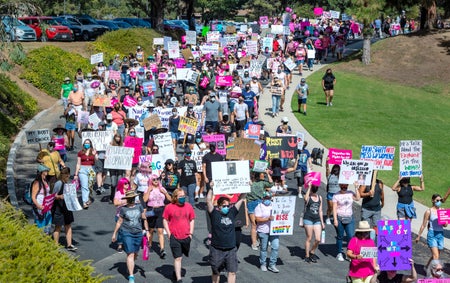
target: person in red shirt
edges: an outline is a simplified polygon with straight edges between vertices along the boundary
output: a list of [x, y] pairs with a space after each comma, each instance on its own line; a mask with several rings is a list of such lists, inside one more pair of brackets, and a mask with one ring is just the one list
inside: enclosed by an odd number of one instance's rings
[[166, 206], [163, 215], [163, 224], [169, 238], [170, 245], [174, 260], [174, 271], [173, 276], [177, 283], [182, 282], [181, 277], [181, 269], [182, 255], [189, 256], [190, 244], [193, 236], [195, 213], [193, 208], [190, 203], [186, 203], [186, 198], [184, 190], [180, 189], [176, 189], [172, 195], [171, 203]]

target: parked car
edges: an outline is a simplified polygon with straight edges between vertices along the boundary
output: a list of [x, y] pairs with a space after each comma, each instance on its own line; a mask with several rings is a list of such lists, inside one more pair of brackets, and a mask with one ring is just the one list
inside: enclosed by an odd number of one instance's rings
[[124, 29], [133, 28], [133, 26], [126, 22], [120, 21], [111, 21], [115, 24], [121, 29]]
[[[74, 41], [74, 35], [71, 29], [67, 26], [61, 25], [55, 20], [51, 17], [43, 16], [31, 16], [27, 17], [20, 17], [19, 20], [21, 20], [35, 31], [38, 40], [43, 41]], [[45, 26], [45, 32], [42, 30]]]
[[36, 41], [37, 39], [35, 31], [31, 28], [21, 21], [13, 17], [9, 16], [1, 16], [1, 22], [4, 28], [6, 36], [5, 41]]
[[104, 20], [96, 20], [96, 22], [102, 25], [107, 26], [110, 30], [111, 31], [119, 30], [120, 28], [119, 26], [114, 23], [114, 21]]
[[81, 40], [82, 38], [82, 30], [80, 25], [78, 24], [74, 24], [71, 22], [63, 18], [59, 17], [55, 17], [54, 19], [57, 23], [61, 25], [66, 26], [71, 30], [74, 36], [74, 40]]
[[82, 30], [78, 36], [75, 34], [77, 39], [81, 39], [85, 41], [91, 40], [96, 38], [104, 33], [110, 29], [106, 26], [100, 25], [93, 20], [88, 18], [78, 19], [71, 16], [64, 16], [55, 18], [60, 23], [69, 27], [73, 30], [73, 27], [77, 27]]
[[121, 21], [126, 22], [133, 26], [134, 27], [151, 28], [151, 24], [148, 22], [142, 19], [138, 18], [115, 18], [114, 21]]
[[185, 30], [189, 30], [189, 26], [187, 22], [187, 20], [164, 20], [163, 23], [166, 24], [178, 26], [184, 29]]

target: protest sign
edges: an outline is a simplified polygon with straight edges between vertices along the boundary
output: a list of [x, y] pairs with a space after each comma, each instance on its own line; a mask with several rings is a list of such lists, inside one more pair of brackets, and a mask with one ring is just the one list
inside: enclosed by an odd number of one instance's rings
[[126, 95], [123, 100], [123, 106], [128, 107], [126, 108], [131, 107], [132, 107], [136, 105], [137, 105], [137, 100], [133, 97], [129, 95]]
[[291, 71], [293, 71], [296, 67], [297, 65], [295, 64], [291, 58], [288, 58], [284, 63], [285, 66]]
[[282, 95], [284, 90], [283, 87], [275, 86], [271, 86], [270, 90], [271, 94], [271, 95], [280, 96]]
[[152, 156], [154, 155], [140, 155], [139, 158], [139, 164], [146, 163], [144, 162], [151, 164], [152, 160]]
[[252, 169], [253, 172], [261, 172], [259, 173], [265, 172], [268, 167], [269, 163], [267, 161], [263, 160], [255, 160], [254, 163], [254, 165]]
[[168, 43], [172, 41], [172, 38], [169, 36], [165, 36], [163, 37], [163, 41], [164, 49], [167, 50], [168, 50]]
[[232, 34], [236, 32], [236, 27], [234, 26], [226, 26], [226, 28], [225, 32], [228, 34]]
[[411, 223], [409, 220], [380, 220], [378, 223], [378, 233], [377, 237], [378, 253], [378, 264], [381, 270], [411, 270], [411, 265], [408, 259], [413, 258], [412, 252]]
[[195, 135], [197, 131], [198, 124], [198, 120], [184, 116], [180, 116], [179, 126], [178, 130], [188, 134]]
[[288, 26], [283, 26], [283, 35], [289, 35], [290, 33], [290, 27]]
[[133, 119], [139, 121], [141, 117], [145, 110], [146, 109], [140, 106], [134, 106], [136, 107], [132, 107], [128, 108], [128, 113], [127, 115], [129, 119]]
[[439, 209], [437, 210], [438, 220], [438, 224], [441, 225], [450, 224], [450, 209]]
[[186, 76], [186, 81], [190, 83], [195, 84], [197, 83], [197, 80], [199, 76], [199, 72], [198, 74], [197, 72], [192, 70], [188, 70]]
[[258, 55], [258, 50], [257, 41], [247, 41], [247, 53], [251, 55]]
[[89, 116], [89, 125], [91, 125], [92, 129], [97, 130], [98, 130], [98, 125], [101, 121], [101, 120], [96, 113], [94, 113]]
[[303, 150], [304, 138], [304, 133], [300, 132], [296, 132], [297, 140], [297, 148], [301, 150], [302, 148]]
[[27, 144], [46, 143], [50, 142], [51, 140], [50, 130], [48, 129], [40, 129], [36, 130], [28, 131], [24, 132], [26, 133]]
[[161, 120], [160, 119], [158, 115], [154, 114], [153, 114], [144, 119], [143, 122], [145, 130], [149, 131], [150, 130], [154, 127], [157, 128], [161, 128], [162, 126]]
[[417, 283], [450, 283], [450, 278], [445, 278], [441, 279], [419, 279], [418, 278]]
[[62, 138], [53, 138], [52, 141], [55, 142], [55, 146], [54, 149], [59, 151], [60, 150], [64, 150], [65, 148], [65, 142], [64, 137], [60, 137]]
[[178, 57], [180, 58], [176, 58], [173, 60], [176, 67], [177, 68], [183, 68], [186, 63], [186, 60], [184, 58]]
[[99, 53], [91, 55], [90, 59], [90, 63], [93, 64], [97, 64], [104, 61], [103, 58], [103, 53]]
[[261, 131], [261, 125], [257, 124], [250, 124], [246, 133], [246, 138], [253, 139], [259, 139], [259, 138]]
[[168, 159], [172, 159], [175, 160], [175, 154], [172, 141], [171, 135], [170, 131], [165, 133], [159, 134], [153, 136], [154, 138], [154, 143], [158, 145], [159, 149], [159, 151], [158, 149], [159, 154], [164, 161]]
[[96, 150], [99, 151], [105, 151], [110, 144], [113, 138], [113, 131], [84, 131], [86, 132], [82, 132], [82, 144], [87, 139], [91, 140], [92, 147]]
[[218, 55], [219, 53], [219, 44], [212, 44], [208, 43], [210, 44], [205, 44], [200, 46], [200, 49], [203, 54], [209, 54]]
[[272, 203], [272, 213], [271, 213], [274, 218], [270, 223], [270, 235], [291, 235], [293, 234], [295, 206], [296, 200], [296, 196], [280, 196], [278, 197], [274, 197]]
[[134, 164], [138, 164], [139, 162], [139, 157], [141, 154], [142, 150], [143, 138], [142, 138], [127, 136], [124, 140], [124, 145], [125, 147], [134, 148], [134, 151], [132, 163]]
[[330, 165], [334, 165], [335, 164], [339, 165], [341, 164], [343, 159], [351, 159], [352, 157], [352, 150], [338, 149], [334, 148], [330, 148], [328, 152], [328, 156], [329, 160], [328, 162]]
[[283, 30], [284, 30], [282, 25], [272, 25], [271, 28], [271, 33], [274, 34], [283, 34]]
[[127, 170], [131, 170], [132, 166], [132, 162], [134, 154], [134, 148], [130, 147], [113, 146], [109, 145], [106, 150], [105, 157], [104, 168], [106, 169]]
[[247, 160], [243, 161], [229, 161], [213, 162], [211, 163], [212, 173], [212, 180], [214, 183], [214, 194], [226, 194], [245, 193], [250, 192], [250, 184], [249, 161]]
[[321, 16], [323, 13], [323, 8], [321, 7], [315, 7], [313, 10], [315, 16]]
[[215, 78], [216, 82], [216, 86], [232, 86], [233, 82], [233, 77], [231, 76], [216, 76]]
[[298, 150], [297, 149], [297, 138], [293, 136], [285, 137], [267, 137], [266, 140], [267, 153], [267, 157], [271, 159], [276, 158], [283, 158], [292, 159], [296, 158]]
[[395, 152], [395, 146], [371, 146], [363, 145], [361, 149], [360, 158], [361, 160], [372, 161], [374, 164], [374, 170], [392, 170], [392, 168]]
[[77, 122], [83, 124], [88, 124], [89, 122], [89, 112], [87, 111], [79, 111], [78, 113]]
[[261, 29], [264, 29], [269, 28], [269, 20], [268, 16], [260, 16], [259, 18], [259, 22]]
[[196, 148], [191, 151], [191, 160], [194, 160], [196, 163], [197, 168], [197, 172], [201, 172], [203, 171], [202, 166], [202, 160], [204, 155], [209, 152], [209, 150], [205, 150], [201, 151], [200, 149]]
[[226, 154], [226, 158], [232, 160], [259, 160], [260, 150], [260, 146], [254, 142], [256, 141], [252, 139], [240, 138], [235, 138], [233, 142], [229, 144]]
[[341, 166], [339, 178], [339, 184], [353, 184], [357, 181], [359, 185], [364, 185], [369, 186], [371, 185], [371, 181], [373, 170], [373, 162], [369, 161], [358, 160], [346, 159], [342, 159]]
[[195, 45], [196, 43], [196, 31], [192, 31], [188, 30], [187, 32], [186, 30], [186, 44]]
[[313, 60], [315, 57], [316, 51], [314, 50], [310, 50], [309, 48], [307, 51], [307, 57], [308, 59], [312, 58]]
[[164, 38], [153, 38], [153, 44], [156, 45], [164, 45]]
[[190, 69], [191, 71], [191, 68], [177, 68], [176, 70], [176, 74], [177, 80], [186, 80], [187, 75]]
[[418, 177], [422, 176], [422, 140], [406, 140], [404, 141], [400, 141], [400, 158], [399, 162], [400, 170], [400, 177]]
[[273, 48], [273, 38], [269, 37], [264, 37], [263, 42], [263, 50], [266, 51], [266, 47], [268, 52], [272, 52]]
[[307, 173], [304, 177], [305, 186], [307, 186], [310, 184], [314, 185], [312, 186], [316, 186], [320, 187], [321, 183], [321, 173], [319, 172], [312, 172], [314, 171]]
[[80, 211], [83, 209], [80, 204], [78, 200], [77, 193], [78, 181], [73, 180], [71, 183], [67, 183], [64, 187], [63, 193], [64, 197], [64, 201], [68, 210], [71, 211]]
[[167, 43], [168, 47], [169, 58], [174, 59], [180, 57], [180, 53], [179, 42], [177, 41], [171, 41]]
[[109, 70], [109, 74], [108, 76], [109, 80], [120, 80], [120, 71]]
[[251, 24], [250, 26], [252, 33], [251, 41], [252, 40], [258, 40], [258, 36], [261, 32], [261, 29], [259, 25], [257, 24]]
[[207, 42], [210, 43], [215, 42], [219, 42], [220, 36], [220, 32], [216, 31], [210, 31], [209, 33], [208, 31], [207, 38]]
[[[169, 119], [171, 115], [172, 117], [172, 108], [168, 108], [156, 107], [153, 114], [157, 114], [158, 115], [161, 122], [163, 128], [169, 128]], [[186, 112], [187, 107], [178, 107], [177, 109], [181, 116], [182, 115]]]
[[328, 11], [330, 12], [330, 17], [335, 19], [339, 19], [340, 15], [340, 12], [338, 11], [332, 10]]
[[364, 258], [377, 258], [378, 248], [376, 247], [361, 247], [360, 252], [361, 256]]
[[[189, 49], [184, 49], [182, 50], [181, 51], [182, 55], [185, 60], [189, 60], [189, 58], [194, 58], [193, 52]], [[177, 71], [178, 73], [178, 70]]]
[[240, 25], [240, 32], [244, 32], [243, 33], [247, 32], [248, 28], [248, 26], [246, 25]]
[[106, 95], [95, 95], [93, 99], [93, 106], [106, 107], [110, 107], [111, 105], [111, 98]]
[[225, 135], [221, 134], [217, 134], [215, 135], [203, 135], [202, 138], [204, 142], [208, 142], [210, 144], [215, 144], [216, 146], [216, 152], [221, 155], [224, 156], [227, 154], [226, 146]]
[[56, 193], [52, 194], [51, 194], [44, 197], [42, 205], [43, 206], [42, 213], [43, 214], [44, 214], [52, 209], [56, 194]]

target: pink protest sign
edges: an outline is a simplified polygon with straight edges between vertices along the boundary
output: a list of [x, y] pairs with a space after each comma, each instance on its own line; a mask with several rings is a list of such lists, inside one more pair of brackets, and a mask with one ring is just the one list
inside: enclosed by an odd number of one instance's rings
[[109, 79], [116, 80], [120, 80], [120, 71], [118, 71], [110, 70], [109, 73]]
[[352, 150], [348, 150], [331, 148], [330, 147], [328, 155], [329, 159], [328, 163], [331, 164], [336, 164], [340, 165], [343, 159], [351, 159], [352, 157]]
[[55, 194], [51, 194], [44, 197], [43, 203], [43, 207], [42, 212], [43, 214], [51, 210], [52, 207], [55, 199], [56, 193]]
[[167, 73], [161, 72], [160, 72], [158, 76], [158, 79], [162, 80], [166, 80], [168, 75]]
[[442, 225], [449, 224], [450, 224], [450, 209], [439, 209], [438, 211], [437, 209], [438, 215], [438, 224]]
[[207, 142], [210, 144], [215, 144], [216, 146], [216, 152], [221, 155], [225, 156], [226, 154], [226, 148], [225, 135], [221, 134], [216, 134], [218, 135], [203, 135], [202, 137], [203, 141]]
[[216, 85], [219, 86], [232, 86], [233, 79], [232, 76], [216, 76]]
[[123, 104], [126, 107], [133, 107], [137, 105], [137, 101], [132, 97], [127, 95], [127, 96], [124, 97]]
[[248, 128], [247, 137], [251, 139], [259, 139], [260, 134], [261, 130], [261, 125], [255, 124], [250, 124]]
[[450, 278], [445, 278], [441, 279], [419, 279], [418, 278], [417, 283], [450, 283]]
[[259, 21], [259, 25], [260, 23], [261, 28], [268, 28], [269, 26], [269, 20], [268, 16], [260, 16]]
[[65, 144], [64, 137], [60, 138], [55, 138], [51, 139], [55, 142], [55, 146], [54, 149], [57, 150], [64, 150], [65, 148]]
[[315, 9], [314, 7], [313, 13], [314, 11], [314, 15], [318, 16], [322, 15], [323, 11], [323, 8], [321, 7], [316, 7]]
[[134, 153], [132, 163], [135, 164], [139, 163], [139, 156], [141, 155], [142, 149], [143, 139], [141, 138], [139, 138], [127, 136], [126, 138], [125, 136], [124, 145], [125, 147], [134, 148]]
[[320, 186], [321, 184], [321, 173], [319, 172], [308, 172], [304, 177], [304, 181], [306, 185], [312, 184], [314, 186]]
[[183, 68], [186, 62], [184, 58], [176, 58], [175, 60], [174, 58], [174, 63], [177, 69], [178, 68]]

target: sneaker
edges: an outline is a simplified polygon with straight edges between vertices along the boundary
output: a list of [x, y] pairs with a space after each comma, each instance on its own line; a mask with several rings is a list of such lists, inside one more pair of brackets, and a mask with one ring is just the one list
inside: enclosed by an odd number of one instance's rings
[[98, 195], [101, 195], [102, 193], [99, 187], [96, 191], [97, 196]]
[[69, 251], [76, 251], [77, 249], [78, 248], [73, 245], [69, 245], [71, 246], [67, 246], [66, 249]]
[[312, 263], [312, 261], [311, 257], [305, 257], [305, 259], [304, 259], [306, 263]]
[[127, 282], [131, 283], [134, 283], [135, 281], [134, 276], [130, 275], [129, 277], [129, 281]]
[[343, 260], [344, 262], [344, 258], [342, 254], [343, 253], [338, 253], [337, 257], [336, 255], [337, 260], [342, 262]]
[[160, 254], [160, 259], [164, 259], [163, 260], [165, 259], [167, 254], [166, 253], [163, 249]]
[[181, 280], [175, 281], [178, 283], [182, 283], [184, 282], [180, 279]]
[[330, 101], [330, 104], [329, 102], [330, 106], [334, 106], [333, 105]]
[[195, 202], [198, 202], [199, 201], [199, 197], [197, 194], [194, 198]]
[[121, 246], [117, 248], [117, 252], [119, 253], [123, 253], [123, 248]]
[[261, 265], [260, 267], [261, 271], [265, 272], [269, 269], [264, 265]]
[[279, 273], [279, 270], [275, 267], [277, 266], [274, 265], [270, 266], [266, 269], [274, 273]]
[[299, 199], [303, 199], [303, 197], [302, 193], [298, 193], [298, 197]]
[[319, 261], [319, 257], [313, 253], [310, 253], [310, 258], [312, 261], [312, 262], [316, 263], [317, 261], [318, 259]]
[[329, 225], [331, 225], [331, 221], [330, 218], [327, 218], [326, 220], [326, 224]]
[[259, 249], [259, 245], [257, 244], [253, 245], [253, 243], [251, 246], [252, 250], [258, 251]]
[[307, 111], [303, 112], [304, 116], [308, 115], [307, 114], [306, 112]]

